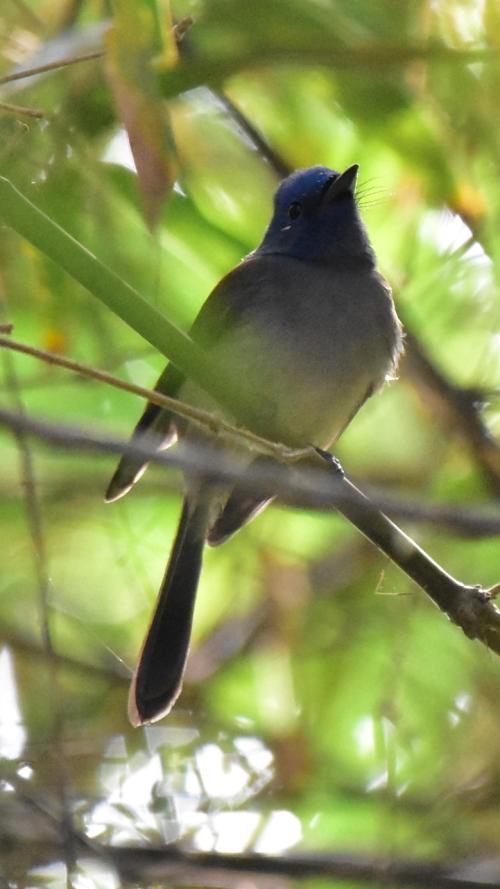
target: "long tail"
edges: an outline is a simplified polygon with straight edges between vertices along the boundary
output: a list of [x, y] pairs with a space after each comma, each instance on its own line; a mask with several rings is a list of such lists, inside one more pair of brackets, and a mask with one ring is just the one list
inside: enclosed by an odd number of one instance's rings
[[175, 542], [159, 593], [156, 608], [135, 669], [130, 689], [128, 709], [129, 719], [134, 726], [150, 723], [159, 719], [170, 711], [181, 690], [184, 671], [188, 653], [196, 592], [201, 568], [203, 550], [208, 524], [209, 498], [185, 497]]

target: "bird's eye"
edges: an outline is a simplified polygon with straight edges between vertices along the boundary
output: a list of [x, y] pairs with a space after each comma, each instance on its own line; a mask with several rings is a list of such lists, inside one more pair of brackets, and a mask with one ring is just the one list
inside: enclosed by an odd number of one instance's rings
[[288, 209], [288, 214], [290, 219], [293, 220], [297, 218], [301, 215], [302, 211], [302, 205], [296, 201], [291, 203]]

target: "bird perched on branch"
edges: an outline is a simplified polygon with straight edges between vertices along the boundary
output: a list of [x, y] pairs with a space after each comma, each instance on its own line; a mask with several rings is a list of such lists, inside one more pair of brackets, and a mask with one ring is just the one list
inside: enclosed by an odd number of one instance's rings
[[[260, 245], [217, 284], [199, 313], [190, 336], [256, 395], [255, 408], [243, 418], [247, 428], [267, 438], [292, 446], [330, 448], [368, 397], [395, 371], [403, 342], [389, 287], [376, 269], [376, 258], [356, 204], [355, 187], [358, 168], [355, 164], [342, 173], [320, 166], [294, 172], [281, 183], [275, 196], [274, 213]], [[178, 531], [159, 593], [157, 604], [133, 677], [129, 699], [129, 716], [133, 725], [151, 723], [168, 713], [179, 695], [188, 652], [196, 591], [205, 541], [214, 546], [225, 541], [269, 502], [249, 493], [248, 484], [221, 490], [192, 477], [186, 479], [186, 490]], [[196, 441], [208, 433], [156, 405], [148, 404], [133, 434], [133, 443], [155, 440], [162, 449], [179, 437]], [[214, 399], [170, 364], [157, 382], [157, 390], [199, 407], [219, 409]], [[107, 490], [106, 499], [112, 501], [127, 493], [148, 465], [126, 454], [121, 460]]]

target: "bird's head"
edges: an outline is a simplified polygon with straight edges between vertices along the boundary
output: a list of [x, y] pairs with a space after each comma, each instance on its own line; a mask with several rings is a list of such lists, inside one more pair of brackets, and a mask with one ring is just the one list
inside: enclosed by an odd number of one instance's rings
[[359, 214], [355, 198], [355, 190], [358, 167], [355, 163], [341, 174], [329, 168], [317, 166], [297, 171], [285, 179], [280, 185], [275, 196], [273, 217], [257, 253], [286, 255], [301, 259], [331, 262], [340, 262], [344, 260], [374, 263], [374, 257], [364, 225]]

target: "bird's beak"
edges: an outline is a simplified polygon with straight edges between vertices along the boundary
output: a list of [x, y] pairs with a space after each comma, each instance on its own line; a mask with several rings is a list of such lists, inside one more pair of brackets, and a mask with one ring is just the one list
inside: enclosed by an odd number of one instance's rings
[[325, 192], [325, 200], [329, 202], [347, 193], [354, 194], [359, 166], [356, 163], [348, 168], [333, 181]]

